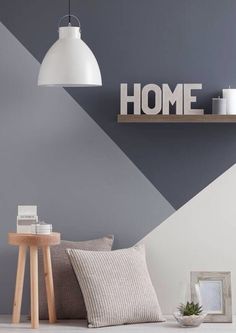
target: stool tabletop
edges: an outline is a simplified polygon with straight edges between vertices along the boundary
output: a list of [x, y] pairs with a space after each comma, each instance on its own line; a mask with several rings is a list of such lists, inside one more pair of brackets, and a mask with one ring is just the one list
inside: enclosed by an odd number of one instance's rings
[[55, 245], [60, 244], [60, 233], [54, 232], [53, 232], [49, 234], [32, 234], [12, 233], [8, 233], [8, 242], [10, 245], [14, 245], [18, 246], [22, 245], [33, 246], [42, 247], [47, 246], [51, 246]]

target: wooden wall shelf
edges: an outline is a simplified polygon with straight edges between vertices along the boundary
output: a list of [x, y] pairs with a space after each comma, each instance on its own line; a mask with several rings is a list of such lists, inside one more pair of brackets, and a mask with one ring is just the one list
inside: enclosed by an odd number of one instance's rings
[[133, 115], [129, 114], [131, 115], [118, 115], [118, 123], [236, 123], [236, 115], [181, 115], [144, 115], [146, 114], [138, 115]]

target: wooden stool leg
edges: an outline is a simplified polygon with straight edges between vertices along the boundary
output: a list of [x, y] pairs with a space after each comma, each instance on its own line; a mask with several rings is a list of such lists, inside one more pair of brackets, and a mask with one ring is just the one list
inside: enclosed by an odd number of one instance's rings
[[18, 258], [18, 262], [16, 278], [15, 292], [14, 299], [13, 310], [12, 323], [17, 324], [20, 322], [21, 305], [22, 301], [22, 297], [24, 280], [25, 267], [26, 257], [27, 246], [23, 245], [20, 245], [19, 248]]
[[53, 279], [52, 270], [51, 259], [50, 248], [51, 247], [47, 246], [42, 248], [43, 254], [44, 270], [46, 289], [47, 297], [49, 320], [50, 323], [54, 323], [56, 322], [56, 318], [55, 299], [54, 290]]
[[32, 328], [38, 328], [39, 326], [39, 318], [38, 297], [38, 248], [35, 246], [30, 246], [30, 274], [31, 294], [31, 322]]

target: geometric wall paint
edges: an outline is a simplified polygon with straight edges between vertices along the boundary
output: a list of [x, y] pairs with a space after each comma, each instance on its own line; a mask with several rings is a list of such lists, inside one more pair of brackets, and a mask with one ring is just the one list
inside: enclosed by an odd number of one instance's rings
[[[121, 82], [162, 83], [168, 83], [173, 87], [180, 82], [203, 82], [203, 91], [198, 97], [198, 107], [211, 111], [211, 98], [217, 96], [223, 87], [236, 86], [235, 66], [236, 52], [236, 24], [235, 18], [236, 0], [207, 0], [203, 2], [184, 0], [126, 0], [72, 1], [73, 12], [79, 15], [82, 25], [82, 36], [95, 53], [103, 74], [103, 87], [91, 89], [68, 89], [69, 95], [62, 89], [41, 89], [36, 86], [39, 64], [45, 52], [57, 37], [57, 21], [67, 11], [67, 1], [63, 0], [1, 0], [0, 5], [0, 19], [16, 38], [1, 25], [0, 74], [0, 150], [1, 162], [0, 175], [1, 187], [0, 192], [1, 224], [0, 263], [6, 268], [1, 273], [1, 293], [0, 312], [11, 312], [12, 291], [9, 287], [14, 284], [16, 249], [7, 246], [6, 233], [15, 228], [16, 207], [18, 203], [38, 203], [40, 215], [55, 226], [68, 239], [88, 239], [111, 233], [115, 234], [117, 247], [131, 246], [155, 228], [147, 240], [149, 266], [165, 312], [170, 312], [179, 300], [176, 291], [186, 285], [187, 278], [179, 275], [177, 287], [171, 275], [167, 282], [175, 298], [168, 298], [159, 282], [162, 275], [152, 269], [160, 266], [167, 273], [165, 265], [170, 259], [171, 268], [175, 269], [179, 258], [172, 254], [183, 253], [185, 240], [190, 247], [182, 232], [187, 223], [197, 235], [195, 241], [203, 239], [203, 252], [199, 258], [199, 269], [209, 267], [204, 259], [208, 248], [213, 257], [210, 231], [208, 227], [205, 236], [199, 235], [199, 227], [219, 225], [219, 214], [205, 223], [204, 215], [209, 215], [207, 201], [195, 206], [195, 195], [236, 162], [236, 124], [116, 124], [116, 116], [119, 111], [119, 86]], [[214, 190], [208, 200], [219, 204], [219, 190]], [[215, 238], [215, 249], [219, 250], [223, 224]], [[188, 201], [187, 205], [162, 225], [157, 226]], [[224, 266], [215, 264], [214, 269], [231, 269], [231, 262]], [[181, 274], [191, 267], [190, 262], [197, 253], [191, 253], [189, 266], [180, 270]], [[226, 224], [233, 240], [233, 228], [227, 219]], [[184, 210], [190, 204], [196, 214]], [[27, 301], [23, 309], [27, 312]], [[228, 211], [234, 219], [234, 212]], [[234, 249], [231, 242], [229, 248]]]
[[[221, 89], [229, 86], [236, 87], [235, 65], [236, 53], [236, 23], [235, 18], [236, 0], [207, 0], [203, 1], [175, 0], [103, 0], [95, 1], [73, 0], [72, 11], [79, 16], [82, 26], [82, 37], [93, 50], [99, 62], [103, 78], [103, 87], [91, 89], [68, 89], [70, 94], [113, 140], [172, 205], [176, 210], [236, 162], [236, 124], [116, 124], [116, 116], [119, 111], [119, 84], [127, 81], [131, 87], [135, 81], [143, 85], [147, 83], [168, 83], [172, 88], [178, 83], [203, 83], [203, 91], [197, 93], [199, 103], [195, 107], [204, 108], [207, 112], [211, 112], [211, 98], [219, 95]], [[1, 0], [0, 5], [0, 16], [3, 23], [34, 56], [37, 60], [41, 61], [45, 52], [57, 38], [57, 24], [59, 17], [67, 12], [67, 0], [20, 0]]]
[[[115, 235], [115, 247], [130, 247], [174, 212], [173, 208], [157, 189], [149, 181], [110, 138], [73, 99], [64, 89], [38, 88], [37, 83], [39, 64], [33, 57], [1, 23], [0, 25], [0, 39], [3, 46], [0, 50], [0, 156], [1, 160], [0, 175], [0, 209], [1, 213], [0, 254], [1, 276], [0, 292], [1, 296], [0, 313], [10, 313], [11, 309], [17, 257], [17, 249], [7, 245], [7, 233], [16, 229], [17, 204], [37, 204], [40, 217], [53, 224], [54, 229], [62, 233], [63, 239], [80, 240], [91, 239], [111, 233]], [[23, 311], [28, 312], [26, 295]]]
[[157, 291], [161, 307], [164, 313], [169, 314], [173, 313], [180, 302], [186, 301], [189, 294], [188, 290], [190, 286], [190, 271], [231, 271], [232, 276], [233, 302], [233, 311], [236, 312], [236, 290], [235, 286], [236, 276], [236, 262], [235, 258], [236, 248], [236, 207], [235, 203], [236, 193], [236, 165], [234, 165], [176, 212], [163, 223], [139, 242], [145, 243], [148, 261], [148, 265], [152, 280]]

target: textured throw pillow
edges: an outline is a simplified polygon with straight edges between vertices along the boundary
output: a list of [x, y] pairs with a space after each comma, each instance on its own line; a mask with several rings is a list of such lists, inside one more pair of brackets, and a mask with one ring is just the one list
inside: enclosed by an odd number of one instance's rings
[[88, 327], [99, 327], [132, 323], [164, 321], [155, 291], [150, 278], [146, 263], [145, 252], [144, 245], [139, 245], [132, 248], [107, 252], [96, 252], [67, 249], [68, 254], [77, 277], [83, 294], [88, 316]]
[[[83, 319], [87, 318], [86, 310], [82, 294], [77, 280], [66, 251], [67, 248], [79, 249], [93, 251], [110, 251], [113, 243], [113, 236], [109, 236], [99, 239], [79, 242], [65, 241], [62, 240], [60, 245], [51, 247], [51, 254], [53, 274], [55, 294], [57, 317], [59, 319]], [[39, 307], [40, 319], [48, 319], [48, 310], [47, 306], [45, 285], [43, 267], [42, 255], [40, 252], [39, 259]]]

